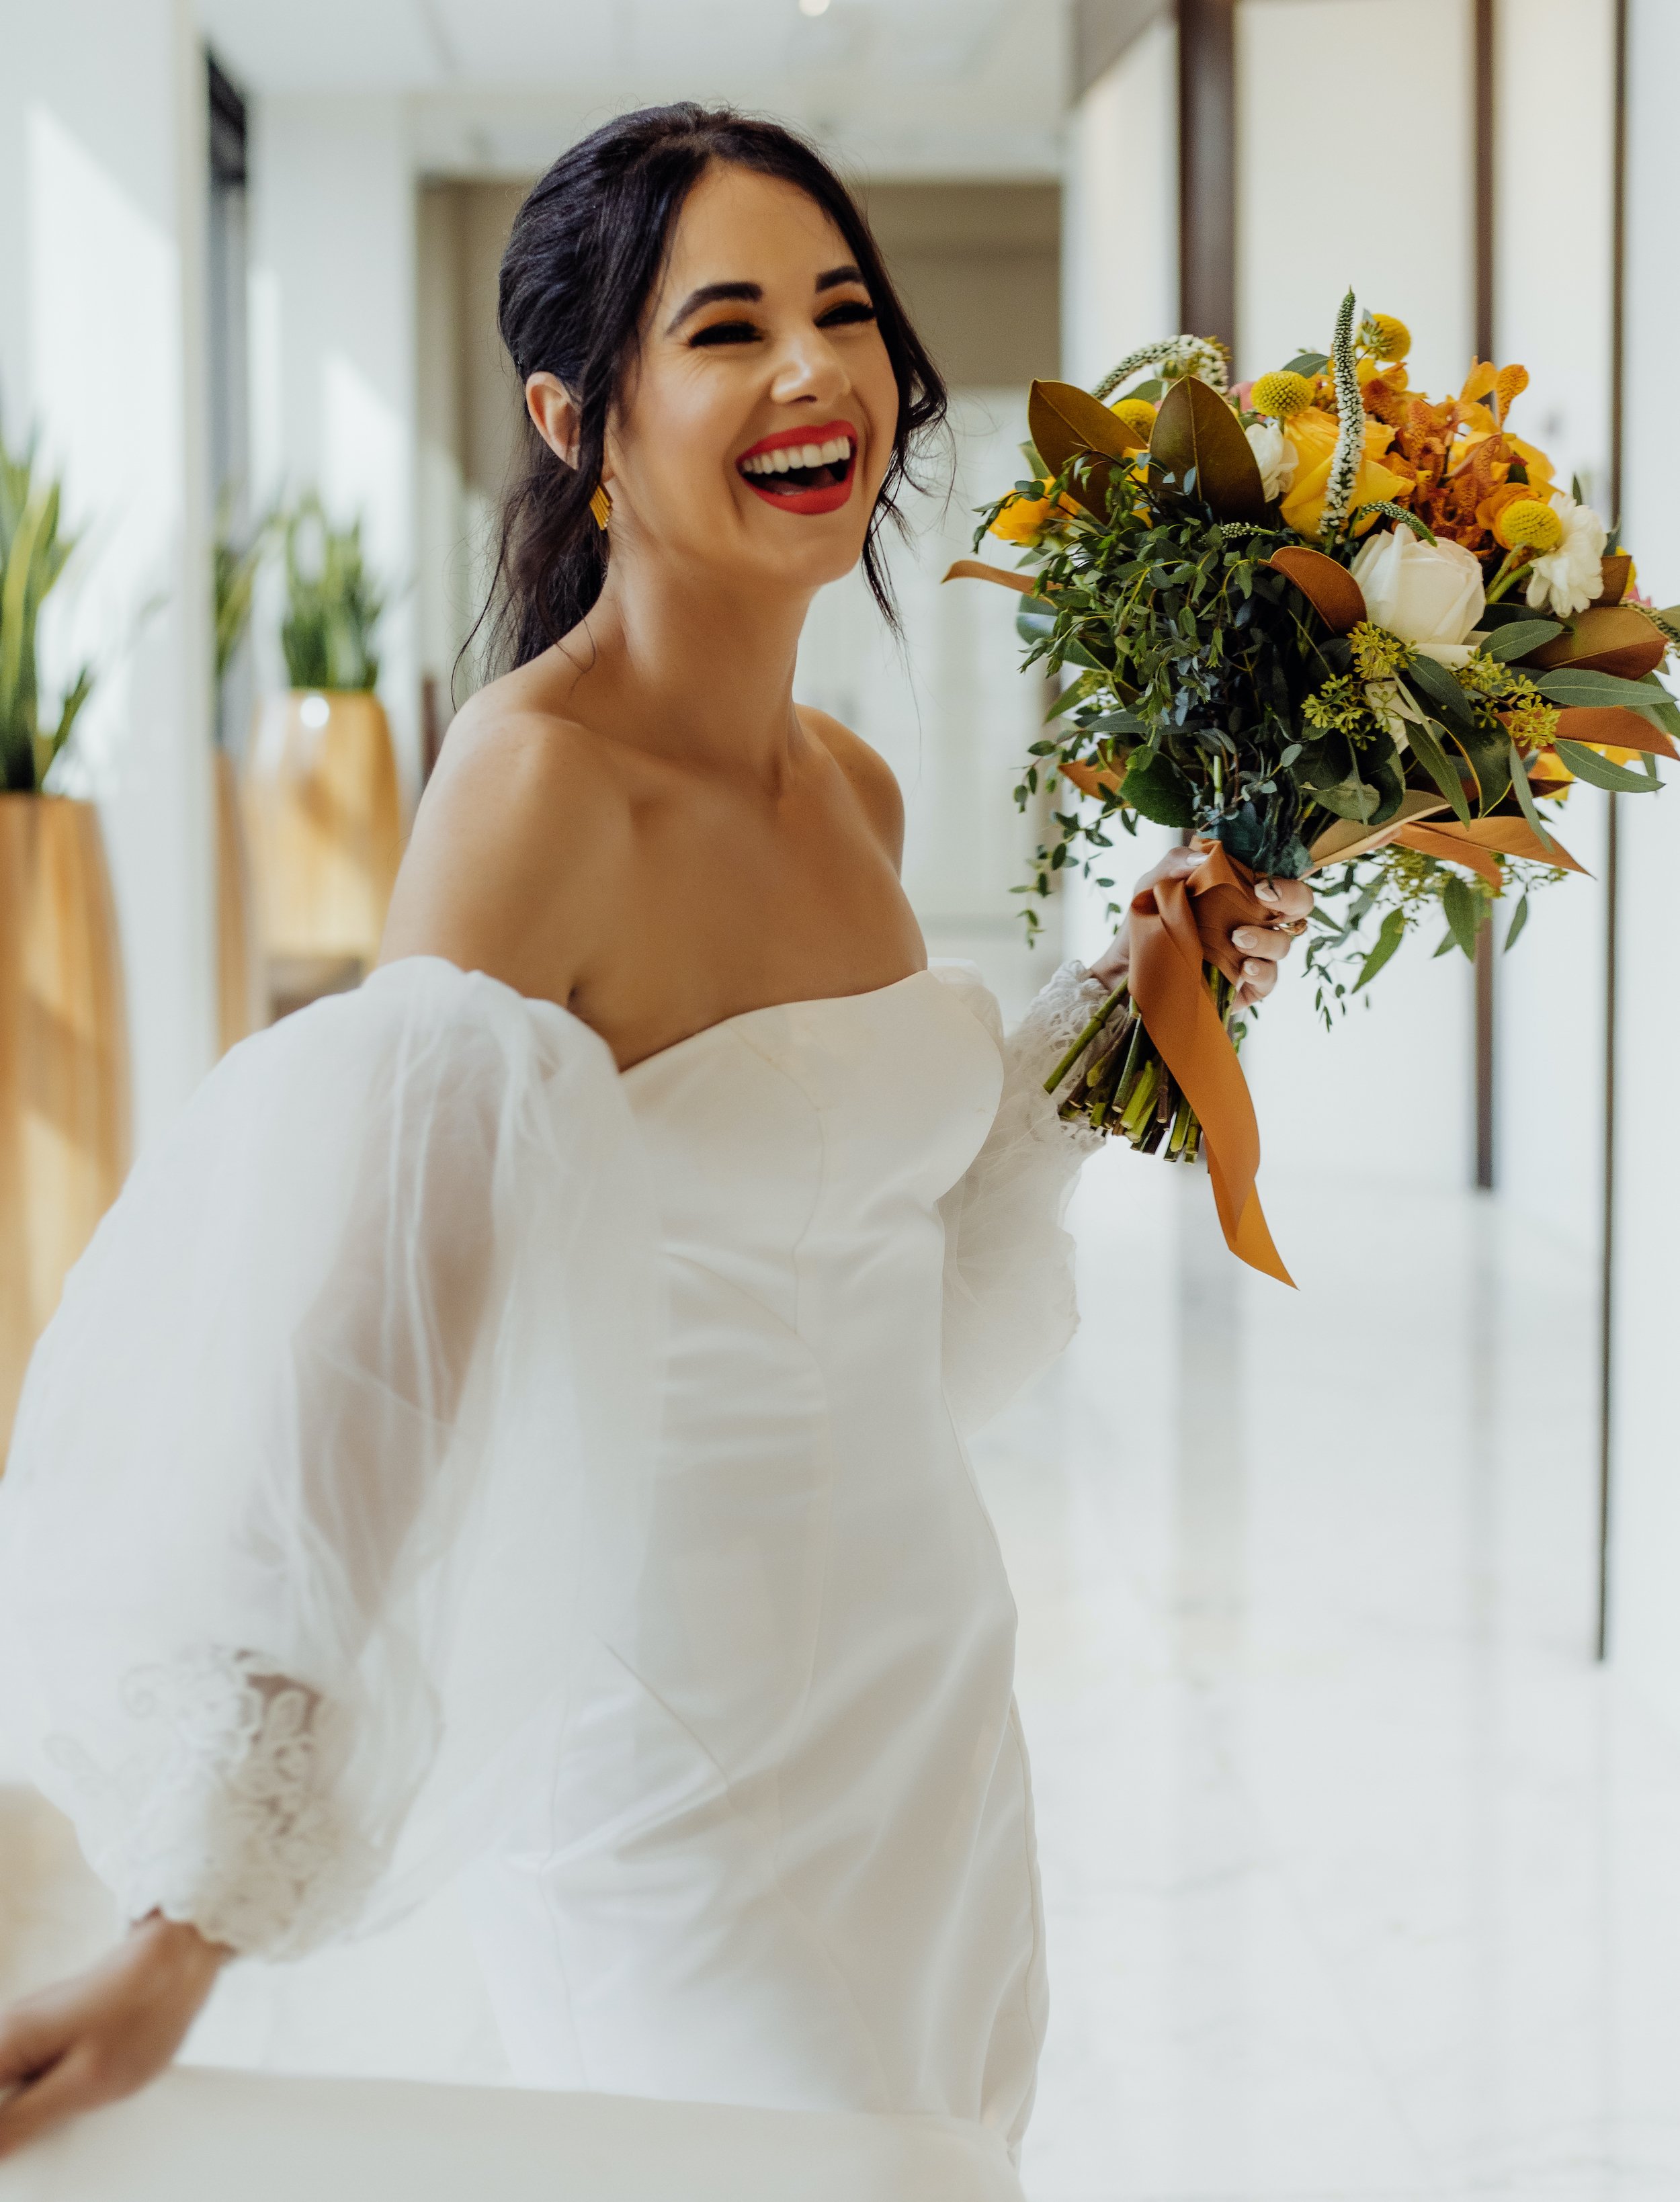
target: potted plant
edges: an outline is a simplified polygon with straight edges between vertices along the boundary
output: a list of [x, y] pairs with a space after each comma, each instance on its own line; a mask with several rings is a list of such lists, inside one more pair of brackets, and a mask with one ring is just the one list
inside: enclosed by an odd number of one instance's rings
[[68, 741], [92, 685], [92, 668], [83, 666], [50, 711], [43, 705], [37, 656], [38, 615], [75, 546], [60, 530], [61, 486], [40, 479], [32, 444], [14, 456], [0, 436], [0, 1434], [8, 1433], [30, 1351], [57, 1302], [64, 1277], [121, 1186], [129, 1161], [129, 1096], [127, 1022], [115, 910], [97, 810], [91, 802], [46, 792], [47, 775]]
[[378, 669], [373, 636], [384, 604], [363, 561], [359, 521], [334, 529], [313, 493], [302, 500], [283, 525], [287, 611], [280, 631], [291, 692], [261, 706], [247, 763], [246, 804], [264, 942], [279, 993], [297, 996], [331, 985], [333, 967], [368, 969], [376, 955], [402, 848], [398, 786], [388, 722], [374, 692]]
[[242, 541], [235, 528], [232, 499], [225, 494], [219, 503], [214, 553], [215, 665], [217, 701], [215, 760], [216, 815], [217, 992], [219, 1042], [222, 1052], [264, 1023], [267, 1015], [266, 987], [259, 945], [254, 882], [233, 761], [226, 745], [227, 672], [250, 627], [255, 581], [273, 522], [264, 518]]

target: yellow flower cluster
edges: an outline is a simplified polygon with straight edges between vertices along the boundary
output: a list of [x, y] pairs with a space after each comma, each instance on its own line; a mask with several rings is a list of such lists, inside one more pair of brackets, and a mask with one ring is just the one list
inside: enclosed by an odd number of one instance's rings
[[1355, 666], [1361, 680], [1372, 681], [1392, 679], [1411, 662], [1414, 654], [1412, 646], [1398, 636], [1367, 620], [1354, 626], [1349, 635]]

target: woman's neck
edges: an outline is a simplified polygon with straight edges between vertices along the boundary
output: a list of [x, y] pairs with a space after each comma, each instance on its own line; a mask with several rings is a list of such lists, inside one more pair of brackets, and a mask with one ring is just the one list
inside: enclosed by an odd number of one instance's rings
[[581, 720], [643, 748], [715, 769], [749, 774], [774, 791], [791, 764], [799, 735], [792, 701], [798, 643], [810, 603], [810, 594], [712, 584], [706, 576], [622, 560], [611, 569], [601, 598], [564, 650], [575, 668], [568, 705]]

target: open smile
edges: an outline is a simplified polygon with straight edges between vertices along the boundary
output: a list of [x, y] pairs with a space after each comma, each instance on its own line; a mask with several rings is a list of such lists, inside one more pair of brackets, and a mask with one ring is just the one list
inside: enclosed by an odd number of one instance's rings
[[781, 431], [765, 438], [736, 459], [737, 470], [751, 489], [779, 510], [799, 514], [822, 514], [840, 509], [850, 497], [858, 449], [858, 433], [848, 422], [838, 421], [811, 428]]

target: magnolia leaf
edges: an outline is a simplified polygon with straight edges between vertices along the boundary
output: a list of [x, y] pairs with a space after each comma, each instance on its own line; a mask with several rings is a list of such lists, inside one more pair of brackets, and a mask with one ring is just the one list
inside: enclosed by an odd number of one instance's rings
[[1612, 553], [1603, 557], [1600, 562], [1601, 584], [1600, 594], [1594, 600], [1594, 608], [1619, 606], [1625, 596], [1631, 578], [1633, 561], [1629, 553]]
[[1139, 750], [1131, 755], [1121, 791], [1122, 801], [1153, 822], [1183, 830], [1195, 823], [1194, 804], [1189, 786], [1169, 760], [1159, 753]]
[[1375, 944], [1365, 958], [1351, 992], [1357, 993], [1376, 975], [1397, 951], [1404, 939], [1406, 927], [1406, 916], [1404, 910], [1397, 908], [1389, 910], [1384, 917]]
[[1640, 681], [1603, 672], [1570, 667], [1534, 674], [1536, 686], [1547, 700], [1568, 707], [1621, 706], [1632, 710], [1649, 712], [1656, 700], [1652, 690]]
[[1648, 775], [1611, 762], [1596, 751], [1571, 740], [1559, 739], [1555, 745], [1557, 755], [1577, 779], [1612, 792], [1650, 792], [1653, 784]]
[[1406, 678], [1420, 694], [1423, 701], [1435, 707], [1436, 711], [1456, 732], [1473, 735], [1476, 721], [1468, 698], [1451, 672], [1435, 660], [1419, 651], [1406, 667]]
[[1269, 514], [1258, 462], [1232, 408], [1223, 397], [1194, 376], [1175, 382], [1161, 403], [1148, 446], [1151, 473], [1172, 477], [1182, 486], [1194, 471], [1196, 492], [1219, 520], [1264, 524]]
[[1545, 619], [1522, 618], [1498, 627], [1480, 645], [1480, 655], [1506, 662], [1521, 659], [1565, 633], [1559, 622]]
[[1367, 609], [1361, 588], [1347, 567], [1320, 551], [1303, 545], [1285, 545], [1273, 552], [1267, 562], [1293, 582], [1335, 633], [1344, 635], [1367, 618]]
[[1565, 708], [1559, 713], [1558, 733], [1569, 741], [1632, 749], [1674, 759], [1680, 754], [1663, 722], [1668, 716], [1662, 704], [1673, 708], [1665, 692], [1656, 691], [1662, 702], [1653, 701], [1637, 711], [1620, 705]]
[[1571, 628], [1535, 654], [1532, 664], [1548, 670], [1567, 667], [1577, 670], [1593, 670], [1638, 681], [1659, 666], [1669, 648], [1666, 639], [1637, 607], [1626, 604], [1588, 609], [1577, 616]]
[[1034, 380], [1029, 395], [1029, 418], [1033, 440], [1052, 473], [1057, 473], [1078, 452], [1092, 452], [1119, 462], [1147, 448], [1147, 439], [1130, 428], [1110, 407], [1076, 386], [1060, 382]]
[[941, 579], [946, 582], [958, 579], [976, 579], [997, 583], [1025, 597], [1034, 597], [1038, 592], [1037, 577], [1031, 573], [1013, 571], [975, 558], [962, 558], [952, 562]]
[[1450, 761], [1432, 724], [1410, 720], [1407, 726], [1412, 751], [1462, 823], [1471, 823], [1471, 814], [1459, 775]]

